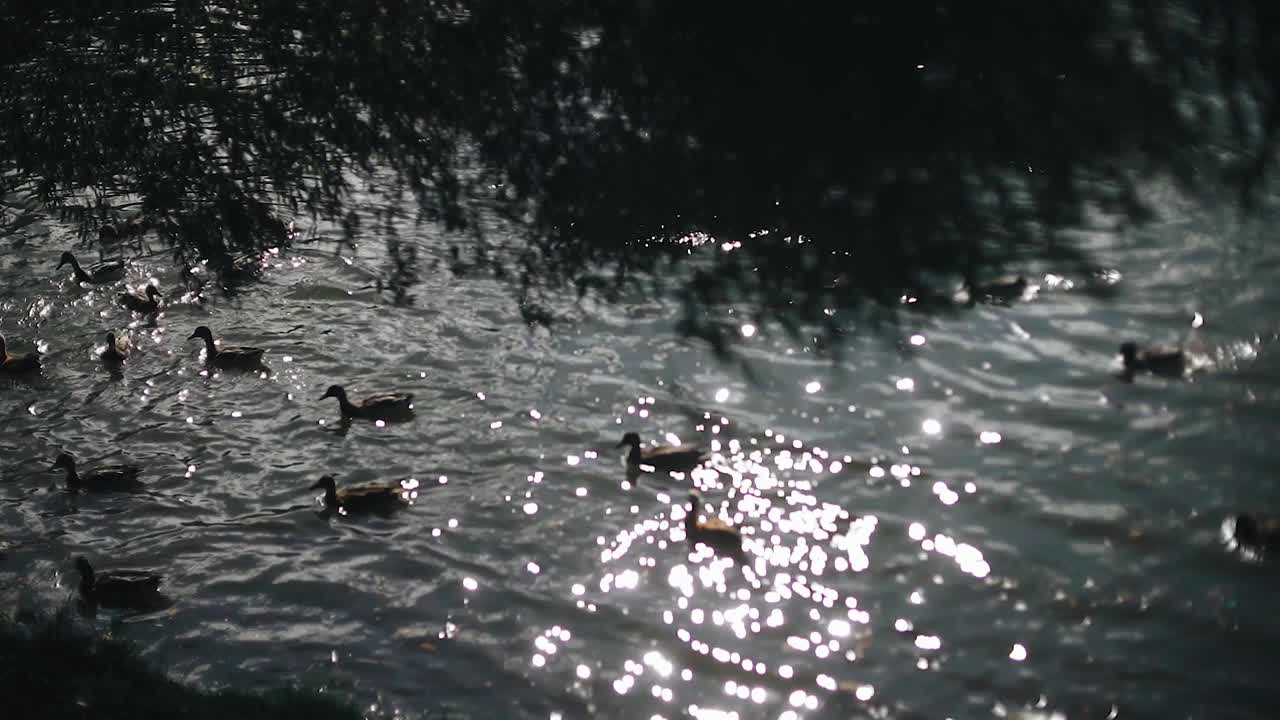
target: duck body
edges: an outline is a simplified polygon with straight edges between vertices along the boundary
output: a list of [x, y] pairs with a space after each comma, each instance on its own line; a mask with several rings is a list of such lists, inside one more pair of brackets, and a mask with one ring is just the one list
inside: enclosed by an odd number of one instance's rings
[[133, 491], [141, 488], [142, 483], [137, 480], [140, 470], [136, 466], [124, 464], [99, 466], [81, 473], [77, 470], [75, 458], [65, 451], [58, 456], [51, 470], [64, 470], [66, 474], [66, 484], [70, 491], [108, 492]]
[[260, 348], [240, 346], [223, 346], [219, 348], [213, 338], [211, 330], [206, 326], [198, 326], [188, 339], [203, 339], [205, 343], [206, 355], [206, 363], [224, 369], [258, 369], [262, 367], [262, 358], [265, 351]]
[[153, 315], [158, 312], [160, 303], [160, 293], [154, 285], [147, 284], [144, 296], [136, 295], [130, 292], [120, 293], [118, 297], [118, 303], [131, 312], [147, 315]]
[[392, 419], [410, 417], [413, 412], [413, 395], [408, 393], [385, 393], [372, 395], [353, 403], [349, 400], [345, 389], [340, 385], [331, 385], [319, 399], [321, 400], [332, 397], [337, 398], [342, 414], [347, 417], [371, 419]]
[[1266, 551], [1271, 552], [1280, 551], [1280, 515], [1252, 514], [1240, 514], [1234, 518], [1234, 538], [1240, 547], [1256, 551]]
[[721, 556], [729, 557], [742, 564], [748, 564], [742, 545], [742, 539], [740, 533], [718, 518], [710, 518], [705, 521], [698, 520], [698, 510], [701, 503], [701, 496], [695, 492], [691, 492], [688, 496], [690, 507], [685, 519], [685, 530], [687, 539], [690, 545], [704, 544]]
[[0, 371], [9, 374], [20, 374], [38, 371], [41, 366], [39, 353], [35, 352], [24, 354], [11, 354], [7, 352], [4, 338], [0, 335]]
[[400, 485], [386, 485], [370, 484], [349, 486], [339, 489], [333, 476], [325, 475], [312, 486], [311, 490], [324, 489], [324, 504], [327, 510], [337, 512], [342, 515], [373, 513], [380, 514], [389, 514], [403, 508], [409, 504], [408, 492]]
[[64, 251], [57, 267], [60, 268], [67, 264], [71, 265], [74, 274], [78, 282], [94, 285], [99, 285], [121, 280], [125, 275], [125, 261], [116, 261], [101, 263], [86, 269], [81, 266], [73, 254], [69, 251]]
[[88, 603], [97, 606], [125, 608], [143, 608], [155, 605], [159, 597], [159, 587], [162, 579], [159, 575], [138, 571], [96, 572], [85, 558], [79, 556], [76, 560], [76, 567], [81, 576], [79, 587], [80, 596]]
[[1123, 359], [1125, 376], [1129, 377], [1138, 372], [1147, 372], [1168, 377], [1180, 377], [1185, 373], [1187, 365], [1186, 355], [1184, 351], [1176, 347], [1159, 345], [1140, 347], [1133, 341], [1121, 344], [1120, 352]]
[[669, 446], [650, 448], [643, 447], [638, 433], [629, 432], [624, 435], [617, 447], [630, 446], [627, 458], [628, 467], [643, 470], [651, 467], [653, 471], [666, 472], [689, 472], [707, 461], [706, 453], [700, 448], [692, 448]]

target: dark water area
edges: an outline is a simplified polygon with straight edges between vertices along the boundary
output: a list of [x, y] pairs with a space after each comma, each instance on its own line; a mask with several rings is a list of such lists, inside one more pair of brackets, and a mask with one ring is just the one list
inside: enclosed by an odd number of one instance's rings
[[[211, 688], [322, 684], [377, 716], [755, 718], [1274, 718], [1278, 584], [1273, 561], [1230, 540], [1235, 514], [1280, 512], [1272, 455], [1278, 399], [1275, 199], [1269, 183], [1276, 123], [1270, 4], [1085, 3], [1066, 8], [896, 3], [890, 9], [769, 12], [720, 6], [550, 4], [535, 11], [481, 3], [152, 3], [131, 7], [57, 2], [2, 10], [0, 328], [11, 352], [42, 351], [39, 375], [0, 378], [0, 603], [49, 607], [75, 601], [74, 557], [164, 573], [165, 607], [147, 611], [100, 609], [89, 621], [129, 638], [176, 678]], [[414, 503], [389, 517], [326, 514], [313, 484], [326, 473], [344, 484], [405, 481]], [[68, 493], [50, 464], [64, 450], [87, 464], [130, 461], [143, 468], [141, 493]], [[624, 433], [708, 450], [709, 463], [689, 473], [634, 476], [617, 444]], [[343, 421], [324, 389], [338, 382], [358, 397], [390, 389], [415, 394], [410, 422]], [[700, 514], [740, 528], [747, 568], [686, 541], [689, 488], [702, 490]], [[1120, 376], [1123, 340], [1184, 347], [1186, 377]], [[207, 367], [189, 334], [203, 324], [228, 344], [265, 348], [265, 367], [248, 372]], [[84, 285], [58, 259], [69, 247], [85, 260], [126, 259], [124, 279]], [[155, 316], [126, 312], [116, 294], [153, 284], [163, 295]], [[97, 357], [112, 330], [130, 355], [114, 372]], [[1003, 272], [1023, 278], [1001, 301], [976, 288]]]
[[210, 692], [184, 686], [138, 655], [136, 648], [119, 638], [109, 637], [81, 626], [71, 611], [54, 616], [27, 613], [0, 618], [0, 655], [5, 671], [0, 679], [16, 710], [50, 720], [81, 718], [88, 712], [101, 720], [178, 717], [195, 718], [239, 717], [243, 720], [302, 718], [309, 720], [352, 720], [366, 716], [352, 705], [336, 702], [311, 688], [283, 687], [258, 695], [227, 689]]

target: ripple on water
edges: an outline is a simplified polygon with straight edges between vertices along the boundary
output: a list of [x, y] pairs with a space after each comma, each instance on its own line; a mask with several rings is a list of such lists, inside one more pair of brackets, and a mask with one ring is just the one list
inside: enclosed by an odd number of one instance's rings
[[[815, 717], [899, 713], [1043, 717], [1203, 710], [1204, 697], [1225, 698], [1215, 711], [1249, 714], [1270, 684], [1267, 644], [1280, 633], [1253, 567], [1219, 548], [1216, 520], [1238, 506], [1280, 505], [1263, 474], [1268, 466], [1273, 329], [1254, 325], [1275, 310], [1258, 287], [1221, 303], [1197, 303], [1211, 381], [1118, 384], [1107, 373], [1119, 336], [1177, 337], [1188, 325], [1161, 298], [1122, 304], [1052, 282], [1030, 302], [911, 322], [904, 346], [858, 338], [836, 363], [781, 333], [727, 314], [759, 379], [752, 383], [673, 331], [680, 309], [662, 298], [627, 298], [615, 305], [556, 309], [553, 330], [527, 328], [504, 286], [427, 273], [409, 306], [383, 305], [364, 285], [383, 258], [363, 247], [341, 265], [320, 256], [272, 259], [261, 283], [233, 298], [169, 306], [155, 327], [131, 326], [133, 351], [122, 378], [111, 381], [88, 350], [106, 328], [129, 325], [111, 289], [86, 292], [0, 264], [0, 331], [46, 348], [52, 360], [43, 380], [0, 386], [0, 543], [0, 588], [19, 578], [52, 603], [69, 597], [66, 560], [78, 552], [164, 571], [175, 606], [127, 630], [177, 674], [213, 684], [284, 675], [309, 678], [412, 715], [443, 702], [469, 713], [530, 717]], [[309, 487], [324, 472], [346, 483], [418, 479], [421, 496], [397, 517], [350, 520], [323, 516]], [[60, 448], [96, 459], [124, 454], [144, 466], [147, 492], [139, 496], [67, 496], [45, 471]], [[615, 443], [623, 430], [711, 450], [710, 468], [683, 475], [628, 477]], [[341, 423], [333, 403], [315, 399], [329, 383], [416, 393], [415, 420], [407, 424]], [[204, 373], [185, 335], [206, 323], [233, 342], [268, 347], [270, 374]], [[690, 484], [704, 491], [700, 514], [740, 529], [749, 567], [688, 544], [684, 524]], [[1154, 256], [1116, 254], [1126, 297], [1144, 290]], [[139, 267], [136, 281], [153, 275], [163, 288], [178, 285], [164, 267]], [[33, 267], [53, 267], [57, 251], [27, 246]], [[1188, 289], [1173, 275], [1149, 289], [1172, 296]], [[1230, 642], [1242, 627], [1260, 639], [1257, 649]], [[1203, 657], [1228, 643], [1236, 649], [1206, 668]]]

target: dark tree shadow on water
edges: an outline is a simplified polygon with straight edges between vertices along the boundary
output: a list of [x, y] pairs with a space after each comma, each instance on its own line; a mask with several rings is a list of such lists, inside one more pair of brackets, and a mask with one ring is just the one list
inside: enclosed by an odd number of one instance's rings
[[[1131, 0], [1057, 4], [925, 2], [822, 4], [803, 8], [751, 7], [739, 3], [605, 2], [509, 3], [327, 0], [117, 3], [58, 0], [0, 10], [0, 180], [7, 195], [32, 198], [80, 226], [84, 242], [163, 242], [183, 265], [203, 258], [228, 275], [238, 255], [295, 240], [290, 223], [334, 222], [348, 239], [376, 235], [388, 239], [388, 274], [376, 287], [407, 304], [419, 275], [416, 251], [390, 229], [401, 218], [436, 224], [475, 243], [477, 262], [453, 262], [509, 280], [521, 298], [557, 287], [612, 297], [632, 280], [685, 300], [685, 330], [724, 347], [734, 337], [715, 308], [732, 303], [759, 321], [836, 333], [832, 308], [896, 309], [907, 296], [919, 307], [947, 307], [953, 287], [1046, 257], [1064, 269], [1088, 269], [1091, 259], [1070, 241], [1081, 227], [1119, 232], [1150, 217], [1139, 188], [1150, 178], [1170, 178], [1187, 190], [1228, 184], [1246, 206], [1261, 193], [1280, 126], [1275, 8], [1269, 3]], [[662, 288], [668, 263], [683, 262], [697, 244], [716, 247], [677, 288]], [[496, 211], [522, 232], [513, 246], [488, 235], [477, 218]]]

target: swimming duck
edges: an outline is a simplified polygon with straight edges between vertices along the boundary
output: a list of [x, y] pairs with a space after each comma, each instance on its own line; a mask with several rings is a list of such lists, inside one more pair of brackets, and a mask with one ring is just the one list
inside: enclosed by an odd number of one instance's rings
[[626, 459], [628, 466], [647, 471], [649, 467], [654, 471], [677, 472], [687, 472], [706, 462], [707, 458], [703, 450], [699, 448], [680, 447], [670, 446], [643, 448], [639, 435], [634, 432], [627, 432], [616, 447], [631, 446]]
[[1280, 549], [1280, 516], [1272, 515], [1262, 515], [1238, 514], [1234, 520], [1234, 538], [1240, 547], [1256, 551], [1263, 550], [1275, 551]]
[[132, 312], [147, 315], [153, 315], [158, 312], [160, 303], [160, 293], [155, 286], [147, 283], [144, 296], [140, 296], [129, 292], [119, 293], [118, 298], [119, 304]]
[[219, 348], [215, 342], [211, 330], [206, 326], [198, 326], [187, 340], [200, 338], [204, 340], [206, 348], [206, 362], [221, 368], [237, 368], [256, 369], [262, 366], [263, 349], [251, 347], [225, 346]]
[[739, 532], [720, 519], [713, 517], [703, 521], [698, 520], [698, 512], [702, 499], [698, 491], [691, 491], [688, 496], [690, 507], [685, 519], [685, 532], [690, 545], [704, 544], [713, 550], [718, 554], [732, 558], [742, 564], [746, 564], [746, 557], [742, 547], [742, 539]]
[[122, 279], [125, 274], [125, 264], [122, 260], [103, 263], [90, 267], [88, 271], [82, 268], [75, 256], [69, 251], [65, 251], [61, 256], [58, 269], [69, 263], [77, 280], [82, 283], [98, 285], [112, 282]]
[[375, 419], [384, 419], [411, 415], [413, 394], [404, 393], [387, 393], [371, 395], [355, 403], [350, 402], [344, 388], [336, 384], [330, 386], [319, 399], [337, 398], [342, 414], [348, 417]]
[[227, 266], [227, 271], [229, 275], [236, 279], [249, 279], [259, 274], [263, 268], [263, 258], [261, 254], [257, 253], [246, 253], [232, 258]]
[[140, 215], [114, 223], [106, 223], [99, 229], [98, 236], [100, 243], [116, 243], [123, 239], [138, 237], [156, 225], [155, 221], [143, 215]]
[[40, 370], [41, 365], [40, 358], [38, 352], [23, 354], [11, 354], [7, 352], [4, 337], [0, 334], [0, 370], [6, 373], [17, 374]]
[[1179, 377], [1184, 374], [1186, 367], [1186, 357], [1184, 351], [1175, 347], [1156, 345], [1140, 349], [1136, 342], [1129, 341], [1120, 345], [1120, 352], [1123, 358], [1125, 378], [1131, 378], [1136, 372], [1145, 371], [1153, 374], [1171, 377]]
[[967, 280], [964, 287], [969, 296], [969, 301], [973, 303], [983, 300], [994, 302], [1008, 302], [1021, 299], [1024, 295], [1029, 283], [1022, 274], [1001, 276], [979, 284]]
[[75, 558], [76, 568], [80, 575], [79, 592], [88, 604], [122, 608], [144, 608], [154, 606], [160, 598], [158, 594], [161, 577], [155, 574], [137, 571], [122, 571], [97, 573], [83, 556]]
[[326, 474], [309, 489], [323, 489], [326, 509], [345, 515], [369, 512], [383, 514], [391, 513], [409, 504], [411, 492], [401, 485], [355, 485], [337, 489], [335, 477]]
[[66, 473], [66, 483], [69, 490], [76, 491], [82, 489], [93, 492], [128, 491], [135, 490], [141, 487], [141, 483], [136, 479], [140, 472], [138, 467], [126, 464], [102, 466], [87, 471], [83, 474], [78, 473], [75, 459], [71, 454], [64, 452], [59, 454], [50, 470], [64, 469]]
[[254, 253], [228, 257], [224, 263], [203, 260], [192, 266], [185, 266], [179, 271], [184, 282], [192, 292], [201, 293], [214, 273], [220, 273], [224, 289], [228, 286], [255, 279], [261, 272], [263, 268], [262, 256]]
[[106, 342], [106, 346], [99, 356], [105, 366], [112, 368], [118, 368], [124, 364], [127, 358], [127, 353], [120, 348], [116, 340], [116, 336], [111, 332], [107, 332], [105, 338]]

